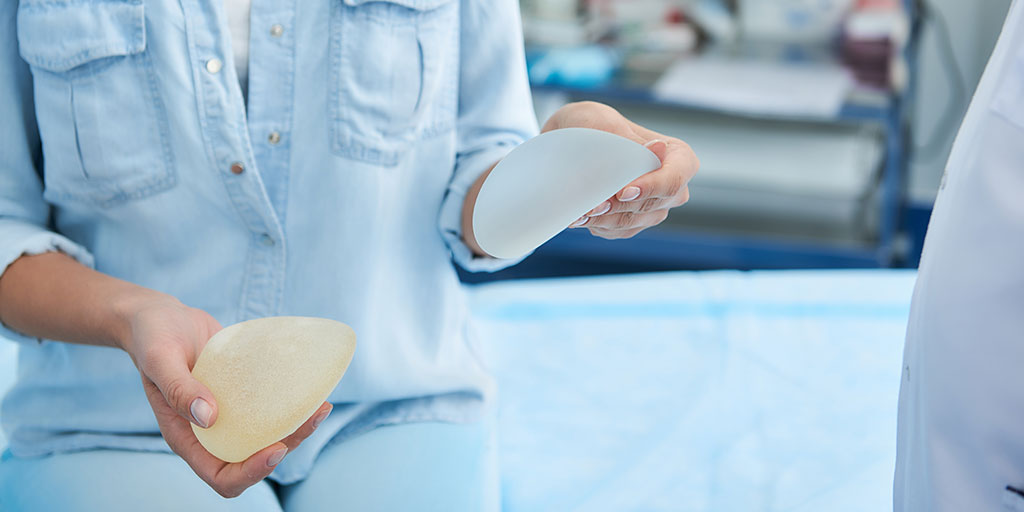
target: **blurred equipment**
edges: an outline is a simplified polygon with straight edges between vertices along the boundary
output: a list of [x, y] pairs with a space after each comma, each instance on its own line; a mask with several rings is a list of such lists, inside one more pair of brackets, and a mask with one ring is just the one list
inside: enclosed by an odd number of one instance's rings
[[569, 22], [575, 22], [581, 11], [581, 4], [580, 0], [522, 0], [521, 5], [524, 15], [528, 14], [535, 19]]
[[709, 56], [698, 58], [680, 60], [667, 70], [653, 87], [654, 96], [660, 100], [701, 106], [731, 112], [761, 115], [803, 115], [821, 117], [833, 117], [838, 115], [854, 85], [849, 73], [839, 65], [812, 65], [764, 61], [753, 61]]
[[854, 74], [860, 83], [883, 89], [902, 91], [908, 86], [909, 80], [908, 64], [901, 50], [905, 46], [910, 34], [910, 22], [899, 0], [858, 0], [854, 9], [845, 22], [843, 30], [842, 49], [843, 62]]
[[844, 18], [855, 0], [738, 0], [739, 22], [742, 34], [745, 39], [813, 43], [827, 43], [834, 39], [840, 28]]
[[580, 0], [521, 0], [524, 36], [528, 45], [563, 46], [583, 45], [593, 41], [593, 28], [587, 25]]
[[599, 86], [609, 81], [620, 65], [621, 57], [614, 49], [598, 45], [587, 45], [570, 47], [557, 47], [544, 51], [533, 52], [528, 61], [530, 81], [534, 84], [558, 84], [571, 87], [586, 88]]
[[741, 121], [723, 116], [689, 116], [673, 126], [656, 124], [659, 129], [671, 130], [689, 143], [702, 159], [702, 170], [691, 184], [691, 200], [686, 209], [673, 212], [673, 222], [724, 229], [731, 225], [749, 232], [783, 230], [791, 234], [800, 233], [809, 240], [843, 236], [854, 238], [873, 232], [877, 222], [875, 196], [879, 173], [884, 163], [885, 149], [881, 129], [868, 126], [786, 123], [747, 120]]
[[692, 9], [690, 13], [696, 24], [706, 32], [712, 41], [721, 44], [726, 44], [735, 41], [738, 35], [737, 23], [732, 13], [723, 0], [700, 0]]
[[[700, 39], [698, 28], [693, 24], [680, 4], [663, 0], [598, 0], [583, 2], [559, 0], [550, 5], [541, 0], [522, 0], [523, 26], [532, 83], [573, 87], [599, 87], [610, 81], [635, 56], [660, 69], [676, 58], [693, 53], [697, 49]], [[728, 30], [725, 17], [718, 14], [719, 30]]]

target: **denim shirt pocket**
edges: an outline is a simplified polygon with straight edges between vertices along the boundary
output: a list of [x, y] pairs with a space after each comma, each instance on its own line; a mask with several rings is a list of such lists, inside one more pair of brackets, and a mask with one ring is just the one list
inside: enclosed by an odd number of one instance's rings
[[169, 140], [167, 115], [161, 100], [151, 60], [146, 48], [145, 19], [142, 0], [73, 1], [57, 3], [47, 0], [22, 0], [18, 8], [17, 27], [20, 54], [32, 70], [37, 121], [42, 142], [45, 190], [44, 196], [50, 203], [78, 202], [106, 208], [151, 195], [175, 186], [176, 180]]
[[459, 45], [459, 3], [452, 0], [331, 0], [328, 129], [332, 153], [381, 166], [396, 166], [408, 148], [418, 140], [454, 130], [457, 101]]

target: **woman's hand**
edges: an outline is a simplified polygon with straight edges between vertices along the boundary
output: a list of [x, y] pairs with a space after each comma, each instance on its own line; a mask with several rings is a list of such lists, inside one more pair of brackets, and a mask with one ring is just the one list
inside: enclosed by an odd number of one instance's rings
[[243, 462], [231, 464], [221, 461], [205, 450], [194, 435], [189, 422], [206, 427], [217, 420], [217, 405], [209, 389], [192, 377], [191, 370], [208, 339], [221, 328], [215, 319], [203, 311], [185, 306], [173, 297], [94, 271], [58, 251], [17, 258], [0, 277], [0, 317], [5, 324], [31, 336], [91, 345], [118, 347], [128, 352], [140, 372], [145, 392], [167, 444], [192, 467], [197, 475], [224, 497], [234, 497], [269, 474], [289, 450], [294, 450], [330, 412], [331, 406], [325, 403], [295, 433], [255, 454]]
[[689, 199], [688, 183], [699, 169], [699, 160], [689, 146], [683, 141], [648, 130], [628, 120], [610, 106], [592, 102], [580, 102], [567, 105], [557, 111], [544, 125], [543, 132], [564, 128], [577, 127], [597, 129], [619, 135], [644, 145], [650, 149], [662, 161], [662, 167], [638, 178], [607, 200], [573, 223], [569, 228], [587, 228], [593, 235], [608, 239], [630, 238], [647, 228], [657, 225], [666, 219], [670, 209], [685, 204]]
[[223, 497], [235, 497], [270, 474], [287, 452], [294, 449], [315, 430], [332, 409], [326, 402], [292, 435], [258, 452], [241, 463], [226, 463], [212, 455], [199, 443], [190, 426], [190, 422], [206, 429], [217, 420], [217, 404], [208, 388], [191, 376], [191, 368], [210, 337], [222, 328], [207, 312], [185, 306], [169, 296], [154, 296], [133, 307], [128, 319], [129, 328], [121, 345], [130, 354], [141, 374], [144, 389], [164, 437], [171, 449], [185, 460], [197, 475]]

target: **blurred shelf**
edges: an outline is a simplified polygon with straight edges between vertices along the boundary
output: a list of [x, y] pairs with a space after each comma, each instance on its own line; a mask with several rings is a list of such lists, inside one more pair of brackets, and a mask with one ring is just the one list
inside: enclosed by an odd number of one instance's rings
[[589, 88], [547, 84], [531, 84], [533, 91], [537, 93], [548, 93], [561, 94], [574, 99], [589, 99], [606, 103], [652, 106], [757, 119], [798, 122], [845, 123], [875, 122], [881, 124], [889, 120], [898, 106], [898, 101], [894, 95], [880, 95], [873, 91], [857, 90], [836, 117], [824, 117], [797, 115], [776, 115], [754, 114], [724, 110], [703, 105], [666, 101], [656, 97], [648, 87], [634, 87], [617, 85], [614, 81], [607, 85]]
[[829, 268], [850, 268], [884, 266], [890, 257], [882, 248], [834, 243], [813, 243], [751, 235], [741, 235], [677, 230], [651, 229], [627, 241], [610, 241], [593, 237], [585, 230], [568, 230], [548, 242], [540, 254], [546, 257], [571, 257], [609, 264], [626, 264], [646, 266], [652, 269], [667, 268], [731, 268], [738, 269]]
[[836, 243], [814, 243], [754, 236], [661, 229], [655, 228], [641, 233], [629, 240], [606, 240], [594, 237], [583, 229], [567, 230], [546, 243], [520, 265], [492, 274], [470, 274], [459, 269], [460, 277], [465, 283], [477, 283], [508, 279], [559, 277], [617, 273], [652, 272], [684, 269], [691, 270], [734, 269], [744, 270], [761, 269], [821, 269], [885, 267], [893, 258], [886, 247]]

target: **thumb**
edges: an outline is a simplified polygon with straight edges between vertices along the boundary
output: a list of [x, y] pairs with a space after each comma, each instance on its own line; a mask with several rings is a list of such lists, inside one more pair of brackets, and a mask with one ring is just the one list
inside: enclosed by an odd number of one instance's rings
[[661, 162], [664, 162], [667, 156], [668, 146], [666, 142], [660, 139], [654, 139], [644, 144], [645, 149], [646, 148], [656, 155]]
[[207, 428], [213, 425], [217, 416], [217, 406], [212, 393], [206, 386], [194, 378], [183, 360], [178, 362], [165, 361], [153, 371], [147, 372], [148, 376], [159, 389], [167, 402], [178, 414], [190, 422], [202, 428]]

